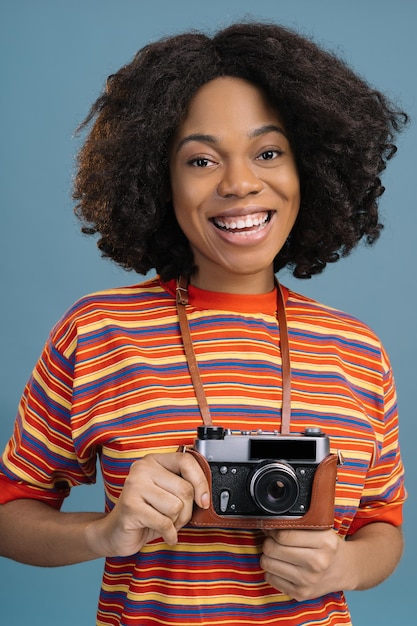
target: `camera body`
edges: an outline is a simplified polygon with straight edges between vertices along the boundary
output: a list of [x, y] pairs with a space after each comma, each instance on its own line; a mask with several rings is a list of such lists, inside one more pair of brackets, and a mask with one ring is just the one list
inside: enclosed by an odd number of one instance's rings
[[283, 435], [277, 432], [247, 432], [243, 431], [235, 433], [221, 427], [203, 426], [198, 428], [194, 449], [206, 459], [210, 468], [212, 491], [212, 506], [216, 515], [225, 518], [254, 518], [259, 519], [272, 517], [284, 520], [302, 518], [309, 510], [314, 479], [318, 465], [330, 455], [330, 445], [328, 437], [318, 428], [307, 428], [303, 433]]

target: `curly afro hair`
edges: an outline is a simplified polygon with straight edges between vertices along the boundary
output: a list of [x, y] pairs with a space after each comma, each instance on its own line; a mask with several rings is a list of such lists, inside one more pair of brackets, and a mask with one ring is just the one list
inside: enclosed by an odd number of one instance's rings
[[170, 141], [184, 118], [191, 98], [202, 85], [217, 77], [226, 76], [242, 78], [262, 88], [283, 119], [296, 159], [301, 184], [301, 204], [299, 214], [290, 236], [274, 261], [275, 272], [288, 265], [296, 277], [307, 278], [322, 271], [327, 264], [349, 254], [361, 239], [373, 244], [382, 229], [378, 215], [378, 201], [384, 190], [379, 176], [395, 152], [394, 137], [407, 122], [407, 115], [396, 107], [380, 92], [372, 88], [341, 60], [292, 30], [274, 24], [250, 22], [234, 24], [210, 36], [195, 31], [163, 39], [142, 48], [130, 62], [108, 78], [106, 88], [93, 105], [81, 129], [94, 122], [79, 154], [74, 189], [77, 216], [83, 221], [83, 232], [100, 234], [98, 245], [103, 254], [126, 268], [144, 274], [154, 268], [164, 281], [193, 271], [193, 257], [188, 242], [177, 223], [171, 202], [168, 157]]

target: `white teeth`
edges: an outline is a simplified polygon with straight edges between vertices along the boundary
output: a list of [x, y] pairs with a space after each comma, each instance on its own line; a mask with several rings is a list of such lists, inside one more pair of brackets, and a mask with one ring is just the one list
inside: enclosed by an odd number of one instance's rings
[[268, 220], [270, 214], [266, 213], [258, 217], [249, 216], [236, 218], [227, 218], [223, 217], [217, 218], [213, 218], [213, 222], [214, 222], [216, 226], [226, 230], [243, 230], [241, 229], [256, 227], [264, 225]]

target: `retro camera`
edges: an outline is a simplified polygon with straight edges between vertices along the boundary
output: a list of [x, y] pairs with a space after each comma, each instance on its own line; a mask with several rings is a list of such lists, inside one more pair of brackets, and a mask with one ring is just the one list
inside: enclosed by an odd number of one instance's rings
[[235, 433], [222, 427], [203, 426], [198, 428], [194, 449], [206, 459], [210, 468], [212, 481], [212, 506], [216, 514], [222, 517], [249, 517], [260, 518], [272, 516], [284, 519], [295, 519], [304, 516], [310, 507], [311, 495], [314, 477], [318, 466], [330, 454], [330, 445], [328, 437], [318, 428], [307, 428], [301, 434], [282, 435], [277, 432], [241, 432]]

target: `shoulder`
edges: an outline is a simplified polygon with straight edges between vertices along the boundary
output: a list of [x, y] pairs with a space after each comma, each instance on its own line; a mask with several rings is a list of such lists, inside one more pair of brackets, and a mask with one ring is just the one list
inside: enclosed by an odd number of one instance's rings
[[383, 348], [380, 340], [371, 327], [353, 315], [314, 300], [288, 289], [287, 308], [287, 314], [289, 323], [294, 332], [303, 333], [307, 335], [329, 341], [336, 340], [357, 348], [364, 345], [377, 352], [382, 352]]
[[356, 377], [360, 372], [377, 376], [380, 381], [392, 380], [392, 369], [389, 357], [380, 339], [371, 327], [356, 317], [350, 314], [289, 290], [287, 301], [287, 319], [293, 350], [300, 353], [319, 355], [319, 359], [330, 358], [336, 363], [353, 368]]
[[104, 290], [86, 295], [74, 303], [64, 314], [51, 331], [50, 338], [55, 345], [61, 346], [65, 351], [76, 338], [83, 334], [105, 326], [140, 324], [141, 320], [146, 320], [158, 316], [163, 309], [167, 307], [171, 309], [174, 302], [173, 296], [162, 288], [158, 276], [138, 284]]
[[79, 319], [92, 314], [121, 314], [125, 311], [156, 307], [162, 302], [171, 297], [162, 287], [158, 278], [156, 277], [139, 284], [136, 284], [98, 291], [84, 296], [74, 303], [70, 309], [64, 314], [63, 319], [69, 319], [75, 317]]

